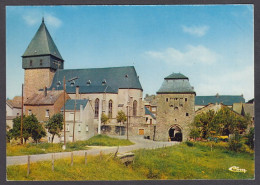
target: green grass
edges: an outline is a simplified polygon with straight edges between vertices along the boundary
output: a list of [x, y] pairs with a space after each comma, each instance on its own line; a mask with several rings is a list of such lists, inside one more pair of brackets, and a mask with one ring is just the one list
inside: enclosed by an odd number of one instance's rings
[[[34, 143], [23, 145], [15, 145], [13, 146], [9, 144], [11, 143], [7, 143], [6, 152], [7, 152], [7, 156], [11, 156], [28, 155], [39, 154], [59, 152], [63, 152], [62, 147], [63, 143], [53, 143], [55, 144], [49, 143], [44, 143], [34, 144]], [[69, 141], [66, 145], [66, 152], [80, 150], [86, 150], [90, 148], [87, 146], [123, 146], [135, 144], [129, 141], [130, 140], [122, 139], [112, 138], [105, 135], [97, 135], [85, 141], [78, 141], [73, 143]]]
[[[203, 144], [196, 143], [194, 146], [187, 146], [185, 143], [175, 146], [150, 150], [143, 149], [134, 151], [135, 155], [136, 155], [134, 164], [127, 166], [127, 167], [120, 163], [117, 159], [109, 158], [109, 155], [99, 156], [88, 156], [88, 162], [86, 166], [84, 164], [84, 157], [75, 157], [74, 166], [70, 167], [70, 159], [55, 160], [55, 169], [52, 173], [51, 166], [51, 161], [40, 162], [31, 164], [31, 173], [27, 178], [26, 174], [27, 170], [26, 165], [14, 166], [7, 167], [7, 179], [10, 180], [88, 180], [148, 180], [171, 179], [254, 179], [254, 154], [246, 153], [237, 153], [229, 151], [224, 148], [213, 147], [213, 150], [209, 147]], [[247, 170], [247, 173], [235, 173], [228, 170], [228, 168], [232, 166], [238, 166]]]

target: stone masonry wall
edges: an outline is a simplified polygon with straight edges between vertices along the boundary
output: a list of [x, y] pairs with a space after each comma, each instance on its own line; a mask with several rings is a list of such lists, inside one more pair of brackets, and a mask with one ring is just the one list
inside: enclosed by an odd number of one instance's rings
[[168, 141], [169, 139], [169, 130], [172, 126], [176, 125], [180, 128], [183, 136], [183, 141], [186, 141], [189, 137], [190, 125], [194, 119], [195, 113], [194, 102], [195, 104], [195, 94], [159, 94], [155, 97], [157, 98], [157, 124], [156, 128], [155, 139], [161, 141]]
[[44, 88], [45, 86], [48, 87], [50, 86], [54, 76], [55, 72], [54, 70], [47, 68], [45, 69], [26, 69], [24, 75], [24, 101], [26, 101], [28, 97], [35, 93], [36, 92], [38, 92], [38, 90]]

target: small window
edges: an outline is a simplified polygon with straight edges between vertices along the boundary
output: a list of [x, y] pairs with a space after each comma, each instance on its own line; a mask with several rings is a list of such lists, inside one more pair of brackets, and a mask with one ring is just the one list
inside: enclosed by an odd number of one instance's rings
[[86, 132], [90, 131], [89, 130], [89, 128], [87, 124], [86, 126]]
[[46, 112], [45, 117], [49, 117], [49, 110], [47, 108]]
[[187, 102], [187, 98], [185, 98], [185, 102]]
[[82, 125], [78, 124], [78, 132], [81, 132], [81, 126]]
[[42, 58], [40, 61], [40, 66], [42, 66]]
[[[28, 115], [32, 115], [32, 111], [30, 110], [28, 110]], [[19, 113], [18, 112], [18, 114], [19, 114]]]
[[174, 110], [178, 110], [178, 107], [174, 107]]
[[32, 66], [32, 60], [30, 60], [30, 66]]
[[156, 107], [152, 107], [152, 111], [155, 112], [156, 111]]
[[19, 113], [17, 113], [17, 116], [19, 116]]
[[170, 105], [170, 107], [175, 107], [172, 105]]
[[148, 121], [148, 117], [146, 117], [146, 123]]
[[152, 119], [150, 119], [150, 124], [152, 124]]
[[168, 102], [168, 100], [170, 99], [166, 98], [166, 102]]
[[186, 116], [189, 116], [189, 113], [186, 113]]
[[69, 131], [69, 124], [66, 124], [66, 131]]

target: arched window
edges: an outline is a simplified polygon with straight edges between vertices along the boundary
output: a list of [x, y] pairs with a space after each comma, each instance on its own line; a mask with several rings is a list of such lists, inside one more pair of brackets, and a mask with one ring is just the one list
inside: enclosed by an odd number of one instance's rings
[[133, 116], [136, 116], [137, 114], [137, 103], [136, 99], [133, 103]]
[[109, 108], [108, 106], [109, 110], [108, 108], [108, 114], [109, 118], [112, 118], [112, 100], [109, 100]]
[[98, 97], [95, 101], [95, 118], [98, 118], [99, 114], [99, 101]]

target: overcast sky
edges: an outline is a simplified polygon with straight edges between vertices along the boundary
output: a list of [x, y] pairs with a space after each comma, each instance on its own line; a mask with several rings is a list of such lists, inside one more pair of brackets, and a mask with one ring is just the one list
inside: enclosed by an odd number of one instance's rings
[[21, 95], [21, 86], [24, 80], [24, 71], [22, 67], [22, 55], [39, 27], [43, 16], [47, 27], [65, 62], [65, 69], [69, 69], [124, 66], [135, 66], [138, 75], [145, 94], [156, 94], [162, 83], [164, 78], [174, 72], [179, 72], [187, 76], [198, 95], [214, 95], [218, 93], [222, 95], [244, 95], [246, 101], [254, 97], [254, 66], [253, 5], [212, 5], [198, 6], [169, 5], [165, 6], [50, 6], [6, 7], [6, 50], [7, 97], [12, 98], [17, 95]]

